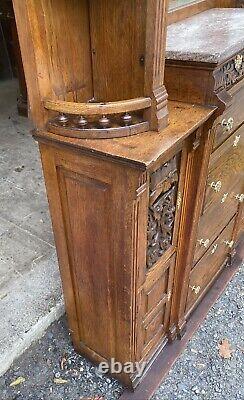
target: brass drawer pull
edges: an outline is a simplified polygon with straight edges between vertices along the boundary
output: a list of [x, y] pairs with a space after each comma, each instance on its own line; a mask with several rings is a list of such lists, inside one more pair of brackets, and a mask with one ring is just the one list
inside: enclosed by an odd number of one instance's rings
[[216, 181], [218, 182], [211, 182], [210, 186], [215, 192], [219, 192], [221, 189], [222, 185], [221, 181]]
[[224, 119], [222, 120], [221, 125], [224, 129], [224, 132], [228, 131], [226, 132], [228, 132], [232, 130], [234, 125], [234, 120], [231, 116], [228, 120]]
[[221, 200], [221, 203], [224, 203], [226, 200], [229, 194], [230, 193], [224, 193], [224, 194]]
[[218, 244], [214, 244], [216, 245], [213, 245], [213, 247], [211, 251], [211, 254], [214, 254], [216, 251], [218, 247]]
[[244, 200], [244, 194], [237, 194], [236, 196], [235, 194], [235, 199], [239, 201], [238, 202], [242, 203]]
[[236, 137], [235, 135], [235, 139], [233, 143], [233, 147], [237, 147], [240, 140], [240, 135], [237, 135]]
[[198, 286], [192, 285], [194, 286], [190, 286], [191, 289], [196, 295], [200, 292], [201, 288], [202, 287]]
[[209, 246], [210, 240], [209, 239], [203, 240], [205, 239], [199, 239], [198, 241], [200, 245], [201, 245], [206, 248]]
[[244, 61], [243, 55], [239, 54], [238, 54], [235, 59], [234, 61], [235, 67], [236, 70], [239, 71], [242, 65], [243, 59]]
[[234, 244], [234, 241], [233, 240], [231, 241], [226, 240], [222, 242], [224, 243], [224, 244], [230, 248], [232, 248]]

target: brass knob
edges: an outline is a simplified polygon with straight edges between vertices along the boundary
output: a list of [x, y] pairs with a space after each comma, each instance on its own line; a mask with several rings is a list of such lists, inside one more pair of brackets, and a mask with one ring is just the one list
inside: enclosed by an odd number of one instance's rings
[[192, 285], [194, 286], [190, 286], [191, 289], [196, 295], [200, 292], [201, 288], [202, 287], [198, 286]]
[[198, 241], [200, 245], [201, 245], [206, 248], [209, 246], [210, 240], [209, 239], [203, 240], [205, 239], [199, 239]]
[[235, 68], [238, 72], [240, 70], [244, 59], [243, 55], [239, 54], [238, 54], [235, 59], [234, 61], [235, 67]]
[[218, 244], [214, 244], [216, 245], [213, 245], [213, 247], [211, 251], [211, 254], [214, 254], [216, 251], [218, 247]]
[[224, 244], [230, 248], [232, 248], [234, 244], [234, 241], [233, 240], [231, 241], [226, 240], [222, 242], [224, 243]]
[[240, 135], [236, 135], [233, 143], [233, 147], [237, 147], [240, 140]]
[[244, 200], [244, 194], [237, 194], [236, 196], [235, 194], [235, 199], [239, 201], [238, 202], [242, 203]]
[[215, 192], [219, 192], [221, 189], [222, 185], [221, 181], [216, 181], [218, 182], [211, 182], [210, 186]]
[[233, 128], [234, 124], [234, 120], [231, 116], [228, 120], [224, 119], [222, 120], [221, 125], [224, 129], [224, 133], [226, 131], [231, 131]]

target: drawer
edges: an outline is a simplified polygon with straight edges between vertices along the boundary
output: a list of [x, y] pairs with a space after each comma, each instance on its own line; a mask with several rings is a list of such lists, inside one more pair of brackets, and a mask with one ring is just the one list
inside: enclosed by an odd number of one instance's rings
[[235, 217], [234, 217], [219, 236], [212, 244], [206, 253], [201, 259], [195, 266], [190, 275], [188, 295], [187, 299], [186, 308], [187, 312], [191, 310], [205, 293], [207, 289], [213, 281], [216, 276], [227, 259], [227, 257], [234, 245], [234, 243], [232, 240], [233, 230], [235, 221]]
[[[244, 174], [244, 126], [242, 125], [235, 133], [212, 154], [210, 161], [210, 170], [207, 182], [203, 209], [198, 228], [197, 242], [194, 260], [194, 264], [201, 258], [215, 239], [224, 228], [237, 211], [240, 203], [244, 200], [243, 192]], [[238, 137], [238, 143], [236, 142], [233, 144], [235, 137]]]
[[243, 108], [244, 100], [244, 82], [243, 80], [229, 90], [229, 94], [233, 97], [231, 103], [224, 113], [217, 119], [214, 125], [213, 129], [215, 130], [215, 134], [214, 149], [221, 145], [244, 121], [244, 106]]
[[211, 207], [205, 214], [201, 216], [198, 229], [197, 242], [195, 250], [194, 261], [194, 266], [198, 261], [211, 247], [216, 238], [237, 212], [238, 206], [234, 200], [230, 196], [224, 203], [215, 207]]
[[[216, 202], [220, 203], [225, 201], [226, 197], [230, 194], [231, 188], [235, 186], [236, 194], [239, 194], [242, 189], [241, 183], [243, 183], [244, 163], [244, 124], [239, 129], [226, 140], [210, 157], [209, 170], [204, 205], [204, 211], [212, 204]], [[237, 186], [239, 181], [240, 187]]]

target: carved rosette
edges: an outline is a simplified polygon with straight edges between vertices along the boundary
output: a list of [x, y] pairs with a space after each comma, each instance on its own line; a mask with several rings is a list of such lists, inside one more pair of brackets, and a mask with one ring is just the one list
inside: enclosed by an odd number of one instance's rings
[[[153, 198], [153, 202], [149, 204], [148, 217], [147, 239], [148, 243], [147, 248], [147, 268], [151, 268], [172, 244], [174, 227], [177, 198], [178, 180], [178, 172], [176, 168], [176, 160], [174, 157], [170, 162], [165, 164], [158, 170], [154, 173], [155, 175], [162, 174], [162, 180], [157, 183], [157, 187], [151, 190], [151, 198]], [[155, 200], [154, 194], [158, 192], [157, 188], [162, 188]], [[167, 171], [167, 176], [163, 175], [163, 170]]]
[[215, 72], [215, 92], [219, 92], [219, 91], [228, 89], [238, 81], [244, 76], [244, 53], [240, 54], [238, 54], [230, 60], [227, 62], [219, 69]]

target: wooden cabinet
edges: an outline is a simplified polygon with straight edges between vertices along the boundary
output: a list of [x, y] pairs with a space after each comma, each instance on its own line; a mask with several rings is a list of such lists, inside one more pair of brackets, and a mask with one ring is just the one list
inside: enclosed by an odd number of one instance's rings
[[[166, 51], [167, 58], [165, 79], [170, 101], [164, 85], [164, 61], [166, 1], [103, 1], [91, 2], [87, 0], [57, 1], [14, 0], [15, 10], [29, 92], [30, 106], [35, 127], [34, 135], [39, 143], [63, 286], [68, 320], [75, 349], [97, 364], [113, 358], [121, 363], [145, 363], [144, 375], [122, 372], [117, 378], [132, 389], [140, 383], [157, 356], [167, 344], [183, 334], [192, 312], [206, 294], [225, 265], [230, 265], [238, 241], [241, 237], [243, 214], [243, 92], [243, 49], [238, 41], [233, 54], [232, 35], [223, 58], [210, 54], [206, 61], [177, 59], [170, 38], [178, 32], [187, 34], [188, 29], [169, 28], [169, 41], [172, 49]], [[200, 16], [200, 20], [205, 30], [206, 20]], [[191, 39], [184, 40], [190, 47]]]
[[[154, 354], [156, 349], [166, 344], [173, 282], [179, 215], [180, 210], [177, 206], [177, 197], [184, 163], [180, 152], [167, 161], [147, 172], [129, 163], [83, 152], [74, 150], [71, 142], [67, 148], [60, 140], [56, 146], [42, 136], [38, 136], [42, 158], [44, 172], [59, 257], [70, 326], [73, 333], [73, 338], [76, 349], [96, 362], [113, 358], [122, 363], [147, 360]], [[128, 385], [137, 385], [136, 376], [120, 377]]]
[[[168, 341], [170, 319], [182, 208], [184, 198], [186, 170], [190, 168], [192, 158], [196, 163], [199, 153], [191, 147], [202, 135], [206, 145], [208, 121], [215, 109], [170, 103], [168, 108], [172, 113], [171, 122], [174, 126], [174, 130], [169, 126], [160, 133], [151, 131], [147, 133], [129, 138], [116, 139], [114, 144], [107, 140], [96, 139], [83, 141], [60, 136], [49, 132], [34, 132], [39, 142], [45, 179], [64, 290], [68, 318], [74, 344], [76, 349], [96, 363], [113, 358], [121, 363], [132, 362], [145, 363], [147, 369]], [[117, 377], [127, 385], [135, 388], [143, 377], [135, 374], [122, 374]], [[185, 118], [191, 112], [191, 121]], [[205, 145], [199, 148], [204, 152]]]

